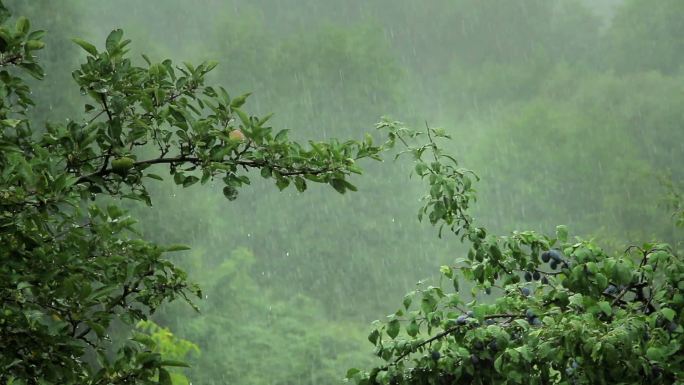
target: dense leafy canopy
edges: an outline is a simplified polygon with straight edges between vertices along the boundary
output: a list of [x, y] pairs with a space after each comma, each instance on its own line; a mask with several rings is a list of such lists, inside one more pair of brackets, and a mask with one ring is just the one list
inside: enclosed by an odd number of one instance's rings
[[[391, 137], [401, 141], [416, 161], [415, 172], [428, 181], [430, 189], [419, 215], [427, 214], [431, 223], [450, 230], [471, 246], [466, 256], [441, 267], [440, 286], [421, 285], [404, 297], [403, 306], [383, 322], [378, 322], [368, 338], [375, 347], [375, 351], [386, 363], [369, 371], [350, 369], [346, 376], [359, 384], [436, 384], [465, 383], [488, 384], [684, 384], [684, 263], [669, 244], [657, 243], [630, 246], [623, 253], [609, 254], [592, 241], [570, 238], [566, 226], [558, 226], [554, 237], [544, 236], [531, 231], [515, 232], [508, 236], [496, 236], [475, 225], [466, 211], [474, 196], [469, 171], [458, 168], [457, 161], [437, 147], [436, 138], [445, 136], [442, 130], [429, 128], [424, 132], [412, 131], [395, 122], [385, 122], [380, 125], [390, 127]], [[429, 138], [428, 144], [414, 145], [408, 141], [421, 135]], [[472, 285], [471, 298], [460, 289], [463, 281]]]
[[[32, 52], [42, 48], [42, 31], [31, 31], [29, 21], [23, 16], [11, 24], [8, 10], [0, 6], [3, 24], [0, 30], [2, 96], [0, 149], [0, 193], [2, 197], [0, 252], [0, 296], [2, 303], [0, 338], [2, 381], [20, 383], [126, 383], [156, 379], [163, 384], [171, 383], [165, 366], [175, 366], [138, 338], [122, 347], [114, 358], [106, 353], [110, 340], [108, 331], [116, 320], [130, 324], [145, 319], [165, 301], [202, 294], [197, 286], [186, 281], [186, 274], [163, 257], [166, 252], [185, 250], [186, 246], [161, 246], [140, 238], [133, 227], [135, 220], [116, 204], [98, 199], [98, 195], [137, 199], [152, 205], [146, 186], [147, 180], [164, 178], [149, 171], [153, 165], [166, 164], [175, 183], [184, 187], [219, 179], [224, 183], [223, 192], [230, 201], [236, 198], [240, 187], [251, 182], [245, 172], [257, 168], [264, 178], [272, 178], [281, 190], [293, 184], [298, 191], [305, 191], [308, 182], [327, 183], [340, 193], [357, 190], [346, 178], [352, 173], [360, 173], [356, 160], [376, 157], [380, 150], [369, 137], [364, 142], [348, 141], [309, 142], [308, 147], [288, 140], [286, 130], [274, 134], [264, 118], [250, 116], [241, 110], [248, 95], [232, 97], [221, 87], [205, 86], [205, 76], [217, 63], [175, 66], [169, 59], [155, 64], [143, 55], [144, 66], [136, 66], [127, 56], [129, 40], [125, 40], [120, 29], [110, 33], [102, 50], [81, 39], [73, 39], [89, 56], [73, 76], [82, 93], [90, 99], [85, 106], [86, 117], [48, 125], [45, 129], [34, 132], [31, 120], [26, 118], [26, 111], [33, 103], [23, 73], [39, 79], [44, 75]], [[97, 357], [96, 363], [86, 357]]]

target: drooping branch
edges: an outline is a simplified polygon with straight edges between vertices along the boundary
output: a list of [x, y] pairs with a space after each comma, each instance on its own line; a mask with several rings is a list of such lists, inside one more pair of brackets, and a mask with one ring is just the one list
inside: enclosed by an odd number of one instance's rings
[[[310, 175], [319, 175], [337, 171], [337, 168], [311, 168], [307, 167], [297, 168], [285, 168], [284, 166], [264, 161], [242, 160], [229, 160], [228, 163], [249, 168], [261, 168], [268, 167], [277, 171], [280, 175], [285, 176]], [[203, 161], [197, 157], [183, 156], [165, 158], [163, 157], [139, 161], [133, 163], [131, 168], [142, 168], [153, 165], [160, 164], [166, 164], [179, 165], [187, 163], [195, 165], [200, 165]], [[79, 177], [75, 184], [91, 182], [93, 178], [101, 177], [105, 177], [115, 172], [113, 168], [107, 168], [106, 165], [101, 170]]]

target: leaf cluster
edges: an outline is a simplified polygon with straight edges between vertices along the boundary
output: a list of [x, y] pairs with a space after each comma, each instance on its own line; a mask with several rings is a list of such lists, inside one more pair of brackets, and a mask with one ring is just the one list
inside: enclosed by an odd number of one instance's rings
[[[374, 145], [370, 136], [362, 141], [309, 142], [306, 146], [288, 139], [286, 130], [277, 132], [266, 125], [269, 117], [250, 116], [243, 109], [249, 95], [231, 96], [223, 87], [206, 85], [206, 75], [218, 64], [214, 62], [174, 65], [170, 59], [155, 63], [143, 54], [141, 66], [128, 57], [129, 41], [118, 28], [109, 34], [102, 49], [80, 38], [73, 41], [86, 52], [85, 62], [72, 75], [87, 102], [84, 106], [86, 116], [50, 124], [36, 131], [26, 112], [34, 103], [23, 75], [41, 78], [43, 73], [31, 52], [42, 48], [42, 31], [31, 31], [28, 20], [22, 17], [10, 24], [10, 11], [0, 6], [0, 185], [0, 382], [19, 384], [69, 384], [170, 383], [167, 361], [140, 337], [126, 342], [112, 341], [109, 332], [116, 323], [131, 325], [148, 318], [164, 303], [181, 298], [192, 304], [191, 297], [202, 295], [198, 287], [187, 280], [187, 274], [165, 258], [166, 253], [188, 249], [183, 245], [162, 246], [146, 240], [135, 230], [135, 219], [109, 199], [105, 205], [102, 198], [128, 198], [152, 204], [147, 188], [148, 179], [164, 179], [149, 169], [155, 165], [166, 165], [174, 182], [184, 187], [216, 180], [223, 182], [223, 194], [230, 200], [237, 198], [239, 188], [250, 182], [249, 170], [257, 170], [264, 178], [272, 178], [281, 190], [293, 183], [298, 191], [305, 191], [309, 182], [327, 183], [340, 193], [357, 190], [347, 177], [362, 172], [356, 162], [365, 158], [378, 159], [383, 147]], [[112, 354], [114, 345], [122, 347]]]
[[[422, 135], [395, 122], [385, 121], [397, 138], [415, 158], [416, 173], [427, 180], [430, 192], [420, 213], [428, 212], [432, 225], [446, 226], [470, 246], [467, 255], [441, 268], [439, 286], [427, 286], [423, 283], [404, 297], [403, 306], [384, 321], [376, 321], [368, 339], [375, 347], [375, 352], [385, 363], [368, 370], [350, 369], [346, 376], [358, 384], [440, 384], [445, 383], [508, 384], [639, 384], [644, 382], [662, 384], [682, 383], [684, 328], [684, 262], [668, 244], [652, 243], [629, 247], [623, 253], [609, 254], [591, 240], [570, 239], [565, 226], [558, 226], [555, 236], [542, 235], [529, 231], [514, 232], [507, 236], [492, 236], [465, 213], [472, 194], [466, 171], [455, 172], [452, 157], [445, 157], [434, 139], [438, 130], [427, 128], [427, 144], [414, 144], [413, 139]], [[463, 281], [472, 287], [470, 294], [461, 291]], [[453, 190], [444, 186], [463, 186]]]

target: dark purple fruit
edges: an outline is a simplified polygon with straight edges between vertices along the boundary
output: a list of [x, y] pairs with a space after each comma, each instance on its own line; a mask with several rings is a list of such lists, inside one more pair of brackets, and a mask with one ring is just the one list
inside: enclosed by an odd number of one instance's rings
[[670, 332], [675, 332], [678, 326], [675, 322], [670, 322], [667, 326], [667, 330]]
[[552, 249], [553, 250], [549, 250], [549, 255], [552, 260], [559, 262], [562, 260], [562, 256], [560, 252], [558, 250]]

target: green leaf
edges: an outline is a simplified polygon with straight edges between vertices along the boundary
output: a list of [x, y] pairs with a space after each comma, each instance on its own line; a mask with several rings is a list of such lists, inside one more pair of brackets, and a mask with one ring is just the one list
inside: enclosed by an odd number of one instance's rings
[[329, 184], [338, 192], [342, 194], [346, 192], [347, 187], [347, 183], [342, 179], [335, 178], [330, 180]]
[[145, 176], [156, 180], [163, 181], [163, 178], [160, 176], [156, 174], [148, 173], [150, 174], [145, 174]]
[[22, 16], [17, 19], [15, 27], [17, 31], [18, 32], [22, 34], [20, 35], [26, 35], [29, 31], [30, 27], [30, 23], [28, 19], [26, 17]]
[[22, 68], [27, 72], [33, 77], [40, 80], [44, 78], [45, 75], [43, 70], [41, 66], [35, 63], [23, 62], [18, 65]]
[[303, 177], [297, 176], [294, 179], [294, 183], [296, 188], [298, 192], [304, 192], [307, 188], [306, 182]]
[[86, 324], [95, 332], [98, 337], [98, 338], [102, 338], [106, 335], [106, 330], [104, 326], [96, 322], [88, 321], [86, 321]]
[[189, 246], [180, 244], [174, 244], [167, 246], [163, 249], [167, 252], [183, 251], [192, 249]]
[[45, 43], [41, 41], [37, 40], [28, 40], [26, 43], [26, 47], [30, 50], [39, 50], [45, 47]]
[[161, 366], [181, 367], [189, 367], [191, 366], [182, 361], [174, 360], [164, 360], [160, 362]]
[[347, 379], [352, 379], [352, 377], [353, 377], [359, 373], [360, 373], [360, 370], [356, 368], [351, 368], [347, 371], [346, 376]]
[[568, 230], [566, 226], [564, 225], [560, 225], [556, 227], [556, 237], [562, 242], [567, 242], [568, 236]]
[[278, 177], [276, 181], [276, 185], [279, 189], [281, 191], [288, 187], [290, 183], [289, 179], [282, 177]]
[[12, 128], [16, 128], [17, 125], [22, 122], [22, 120], [14, 119], [2, 119], [4, 120], [0, 120], [0, 125], [10, 127]]
[[428, 169], [428, 165], [422, 162], [418, 162], [415, 167], [415, 170], [418, 175], [423, 176]]
[[574, 305], [581, 308], [584, 307], [584, 301], [583, 303], [584, 298], [582, 294], [578, 293], [575, 294], [569, 297], [569, 300], [570, 304]]
[[387, 327], [386, 331], [389, 337], [393, 339], [399, 334], [400, 328], [400, 324], [399, 320], [395, 319], [387, 323]]
[[246, 128], [251, 126], [249, 116], [244, 112], [238, 108], [233, 108], [233, 110], [238, 116]]
[[289, 129], [285, 129], [280, 131], [275, 135], [274, 139], [277, 143], [278, 142], [286, 141], [288, 136]]
[[504, 373], [502, 372], [503, 362], [503, 354], [501, 354], [495, 359], [494, 366], [495, 370], [499, 373]]
[[423, 293], [423, 296], [421, 300], [421, 310], [426, 314], [433, 312], [435, 309], [437, 304], [437, 300], [431, 294], [426, 292], [427, 293]]
[[378, 341], [378, 339], [380, 336], [380, 334], [378, 330], [376, 329], [369, 334], [368, 339], [371, 343], [375, 345]]
[[440, 270], [441, 274], [442, 274], [448, 278], [453, 278], [453, 271], [451, 267], [447, 265], [442, 265], [441, 267], [440, 265]]
[[183, 173], [181, 172], [176, 172], [173, 177], [174, 181], [177, 185], [181, 185], [185, 179], [185, 177]]
[[669, 321], [673, 321], [676, 315], [676, 313], [673, 309], [667, 308], [663, 308], [660, 310], [660, 314]]
[[358, 191], [358, 190], [356, 186], [350, 183], [346, 180], [342, 180], [345, 185], [346, 189], [354, 192]]
[[74, 38], [71, 40], [82, 48], [87, 52], [93, 56], [97, 56], [98, 52], [95, 46], [82, 39], [78, 38]]
[[198, 182], [199, 180], [199, 178], [191, 175], [192, 176], [187, 176], [183, 181], [182, 185], [184, 186], [182, 187], [188, 187]]
[[409, 336], [414, 337], [419, 333], [419, 327], [416, 321], [417, 320], [412, 320], [406, 327], [406, 331]]
[[27, 38], [29, 40], [40, 40], [45, 36], [46, 32], [43, 30], [35, 30], [30, 33]]
[[654, 347], [650, 347], [649, 349], [648, 347], [646, 354], [647, 358], [648, 358], [653, 361], [662, 361], [665, 356], [665, 352], [660, 348]]
[[607, 315], [611, 315], [612, 313], [612, 309], [610, 305], [607, 301], [601, 301], [596, 305]]
[[130, 339], [137, 342], [150, 349], [154, 349], [156, 346], [156, 344], [153, 339], [149, 336], [144, 334], [138, 333], [137, 333]]
[[263, 126], [273, 115], [273, 113], [271, 113], [258, 120], [257, 125], [258, 126]]
[[240, 107], [245, 104], [246, 100], [251, 94], [252, 93], [247, 93], [233, 99], [230, 104], [230, 108], [236, 109]]
[[410, 307], [413, 300], [413, 296], [414, 292], [412, 292], [405, 295], [403, 300], [403, 304], [406, 310], [408, 310]]
[[116, 29], [112, 31], [111, 31], [107, 38], [106, 37], [106, 42], [105, 46], [107, 51], [111, 53], [115, 51], [118, 47], [123, 35], [123, 30], [121, 29]]
[[522, 357], [526, 362], [530, 362], [532, 361], [534, 357], [531, 351], [530, 352], [530, 347], [526, 345], [518, 347], [514, 349], [519, 352]]
[[604, 290], [608, 285], [608, 280], [606, 276], [600, 273], [598, 273], [597, 275], [596, 273], [595, 280], [597, 285], [600, 290]]
[[171, 377], [169, 373], [166, 369], [160, 368], [159, 369], [159, 382], [158, 380], [159, 385], [173, 385], [172, 382]]
[[615, 264], [613, 278], [617, 284], [625, 285], [629, 284], [632, 278], [632, 271], [628, 265], [628, 264], [623, 261], [619, 261], [619, 262]]

